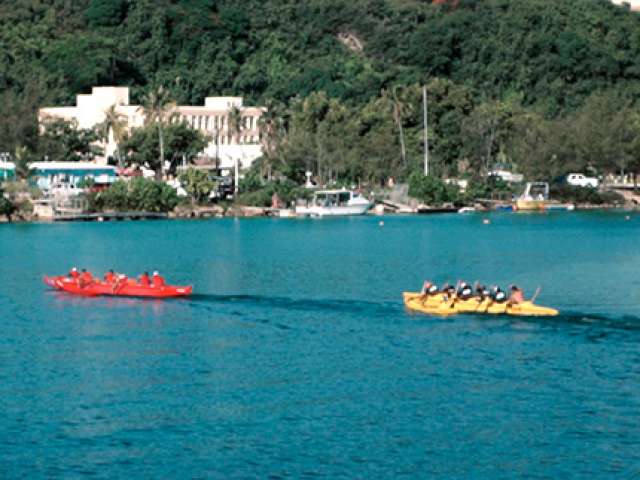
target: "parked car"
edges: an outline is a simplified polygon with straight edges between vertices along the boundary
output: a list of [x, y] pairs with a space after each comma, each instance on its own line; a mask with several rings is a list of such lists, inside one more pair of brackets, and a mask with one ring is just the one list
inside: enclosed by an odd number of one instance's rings
[[588, 177], [581, 173], [569, 173], [566, 177], [566, 183], [570, 185], [584, 187], [588, 187], [597, 188], [599, 183], [598, 178]]

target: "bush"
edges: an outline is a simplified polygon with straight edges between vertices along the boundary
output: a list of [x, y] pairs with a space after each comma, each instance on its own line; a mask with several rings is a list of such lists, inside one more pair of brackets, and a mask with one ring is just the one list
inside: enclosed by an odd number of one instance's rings
[[495, 194], [512, 194], [513, 190], [510, 185], [499, 177], [491, 176], [487, 178], [479, 180], [471, 180], [468, 185], [464, 194], [465, 200], [470, 201], [481, 198], [494, 198]]
[[292, 180], [286, 179], [266, 182], [261, 180], [257, 175], [248, 175], [239, 183], [239, 194], [236, 202], [243, 205], [260, 206], [266, 207], [271, 206], [273, 194], [276, 193], [282, 202], [288, 205], [293, 201], [302, 198], [306, 199], [310, 197], [311, 193], [308, 189], [300, 186]]
[[193, 168], [189, 168], [186, 172], [182, 173], [179, 177], [181, 183], [192, 198], [194, 202], [201, 203], [205, 202], [208, 198], [210, 194], [217, 186], [216, 182], [210, 179], [208, 173], [201, 170], [197, 170]]
[[563, 202], [568, 202], [582, 204], [594, 204], [594, 205], [623, 203], [624, 199], [618, 194], [614, 192], [599, 192], [596, 188], [590, 187], [583, 187], [564, 184], [559, 184], [550, 186], [550, 198]]
[[159, 182], [139, 177], [128, 181], [119, 180], [106, 190], [88, 195], [89, 209], [95, 212], [107, 210], [122, 211], [140, 211], [166, 213], [174, 209], [178, 203], [177, 193], [173, 188], [163, 182]]
[[17, 208], [12, 201], [5, 197], [4, 192], [0, 186], [0, 216], [6, 216], [7, 220], [11, 222], [11, 216], [16, 212]]
[[409, 176], [409, 196], [413, 197], [429, 205], [439, 205], [448, 202], [456, 202], [460, 200], [460, 194], [458, 186], [447, 184], [439, 178], [432, 176], [426, 176], [421, 172], [415, 172]]

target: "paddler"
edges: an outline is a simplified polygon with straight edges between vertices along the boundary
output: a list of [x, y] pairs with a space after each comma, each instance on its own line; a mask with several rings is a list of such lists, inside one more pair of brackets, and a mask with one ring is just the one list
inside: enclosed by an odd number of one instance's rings
[[507, 299], [506, 293], [497, 285], [492, 288], [491, 296], [494, 302], [500, 303], [504, 303]]
[[114, 283], [116, 279], [115, 274], [113, 270], [109, 270], [104, 276], [104, 280], [105, 282], [110, 284]]
[[150, 278], [148, 274], [149, 273], [145, 271], [140, 277], [139, 280], [140, 285], [144, 286], [145, 287], [149, 287], [151, 283]]
[[457, 292], [457, 297], [462, 300], [467, 300], [471, 298], [473, 294], [473, 292], [472, 288], [468, 283], [464, 282], [462, 282]]
[[91, 284], [94, 280], [92, 274], [85, 269], [82, 269], [81, 273], [78, 280], [79, 285], [83, 288]]
[[69, 277], [73, 279], [77, 280], [80, 276], [79, 272], [78, 272], [76, 267], [74, 267], [70, 270], [69, 275]]
[[441, 291], [442, 295], [443, 293], [443, 298], [445, 301], [453, 299], [455, 297], [456, 291], [455, 286], [446, 283], [443, 287]]
[[425, 297], [431, 295], [438, 293], [438, 289], [437, 285], [429, 281], [425, 281], [422, 288], [421, 293], [421, 295]]
[[112, 287], [112, 292], [115, 294], [121, 287], [126, 286], [126, 285], [128, 281], [127, 276], [123, 274], [118, 274]]
[[486, 298], [490, 297], [491, 292], [489, 288], [481, 284], [478, 284], [476, 288], [476, 294], [478, 301], [479, 302], [483, 302]]
[[511, 285], [511, 293], [510, 297], [508, 301], [509, 305], [513, 305], [522, 303], [525, 301], [524, 297], [524, 293], [522, 289], [521, 289], [515, 285]]
[[152, 286], [156, 288], [159, 288], [164, 286], [165, 285], [165, 281], [163, 277], [161, 277], [157, 271], [153, 271], [152, 282]]

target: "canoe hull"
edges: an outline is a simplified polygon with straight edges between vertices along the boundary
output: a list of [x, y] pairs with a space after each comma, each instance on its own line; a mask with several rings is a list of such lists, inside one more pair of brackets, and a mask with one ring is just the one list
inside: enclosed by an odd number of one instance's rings
[[140, 285], [131, 281], [121, 285], [116, 285], [98, 281], [82, 287], [74, 280], [64, 277], [44, 277], [43, 281], [47, 285], [58, 290], [75, 295], [84, 296], [106, 296], [129, 297], [156, 298], [171, 298], [191, 295], [192, 291], [192, 286], [165, 286], [161, 287], [145, 286]]
[[444, 301], [443, 295], [438, 295], [430, 296], [425, 299], [420, 293], [414, 292], [404, 292], [403, 297], [406, 307], [414, 311], [432, 315], [449, 315], [465, 313], [502, 315], [523, 316], [556, 316], [560, 313], [555, 309], [534, 304], [530, 301], [526, 301], [515, 305], [509, 305], [506, 303], [495, 303], [488, 299], [479, 302], [476, 297], [468, 300]]

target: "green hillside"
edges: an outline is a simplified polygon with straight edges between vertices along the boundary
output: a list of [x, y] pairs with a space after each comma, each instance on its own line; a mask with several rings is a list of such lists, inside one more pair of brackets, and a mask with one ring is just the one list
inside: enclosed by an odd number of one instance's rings
[[[284, 120], [287, 149], [277, 137], [271, 161], [296, 171], [305, 161], [333, 176], [381, 178], [399, 170], [406, 175], [420, 159], [420, 86], [427, 83], [433, 108], [433, 159], [442, 171], [458, 170], [461, 159], [488, 165], [498, 157], [516, 162], [533, 176], [538, 166], [524, 164], [533, 147], [544, 157], [544, 148], [531, 144], [522, 131], [554, 144], [554, 173], [572, 160], [576, 167], [602, 165], [601, 146], [579, 154], [575, 145], [565, 152], [566, 140], [555, 139], [560, 121], [566, 128], [587, 115], [606, 116], [625, 111], [624, 123], [635, 123], [635, 105], [640, 93], [640, 17], [603, 0], [461, 0], [455, 5], [432, 5], [427, 0], [236, 0], [19, 0], [0, 3], [0, 90], [5, 114], [0, 121], [0, 149], [12, 151], [21, 144], [34, 152], [38, 151], [34, 111], [42, 104], [72, 104], [77, 93], [88, 92], [93, 85], [130, 85], [134, 102], [153, 86], [164, 84], [180, 104], [200, 104], [206, 95], [244, 95], [249, 103], [270, 104]], [[399, 122], [407, 129], [406, 156], [402, 155], [396, 130]], [[311, 148], [325, 138], [332, 141], [319, 153]], [[495, 122], [497, 126], [491, 145], [485, 144]], [[623, 152], [629, 163], [636, 153]], [[542, 169], [549, 172], [551, 155]], [[622, 153], [607, 153], [618, 161]]]

